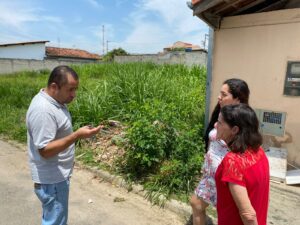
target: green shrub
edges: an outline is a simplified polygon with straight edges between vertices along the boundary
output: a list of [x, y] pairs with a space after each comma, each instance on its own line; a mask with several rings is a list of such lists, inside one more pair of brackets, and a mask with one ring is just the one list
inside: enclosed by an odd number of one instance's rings
[[[97, 125], [104, 120], [113, 119], [118, 120], [127, 126], [125, 140], [126, 152], [114, 169], [132, 180], [138, 180], [145, 184], [150, 194], [156, 192], [163, 193], [168, 196], [174, 194], [189, 193], [193, 187], [201, 167], [204, 151], [202, 138], [204, 117], [206, 70], [197, 66], [189, 67], [182, 65], [158, 65], [151, 63], [137, 63], [121, 64], [112, 63], [108, 64], [91, 64], [80, 66], [72, 66], [79, 75], [80, 84], [76, 100], [69, 105], [75, 129], [87, 124]], [[46, 86], [49, 71], [44, 70], [37, 72], [24, 72], [11, 75], [1, 75], [0, 80], [0, 133], [21, 141], [26, 141], [25, 114], [32, 98], [41, 88]], [[89, 162], [93, 165], [99, 163], [93, 160], [93, 150], [79, 157], [87, 163]]]
[[164, 158], [165, 157], [165, 153], [164, 149], [168, 142], [166, 133], [164, 127], [158, 124], [152, 123], [144, 118], [136, 121], [130, 127], [127, 132], [127, 137], [129, 140], [129, 145], [126, 150], [125, 159], [126, 163], [124, 164], [125, 168], [124, 170], [129, 173], [136, 178], [141, 178], [141, 176], [145, 176], [155, 169]]

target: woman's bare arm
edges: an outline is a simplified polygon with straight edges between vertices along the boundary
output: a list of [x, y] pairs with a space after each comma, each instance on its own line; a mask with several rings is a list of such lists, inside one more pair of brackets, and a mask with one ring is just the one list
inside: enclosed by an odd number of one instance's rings
[[229, 188], [232, 196], [239, 210], [240, 215], [244, 225], [258, 225], [256, 214], [255, 210], [254, 209], [251, 204], [246, 188], [240, 185], [229, 183]]

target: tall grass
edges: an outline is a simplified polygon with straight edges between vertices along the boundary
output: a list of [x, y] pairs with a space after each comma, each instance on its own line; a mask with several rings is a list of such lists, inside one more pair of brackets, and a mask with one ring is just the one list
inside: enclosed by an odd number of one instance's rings
[[[80, 78], [80, 85], [76, 100], [69, 106], [72, 116], [75, 129], [87, 124], [98, 124], [104, 120], [113, 119], [118, 120], [127, 125], [126, 137], [128, 141], [125, 156], [116, 163], [116, 171], [124, 175], [131, 180], [138, 180], [144, 182], [150, 193], [158, 191], [168, 195], [182, 193], [188, 194], [193, 188], [203, 160], [203, 143], [202, 138], [203, 132], [206, 72], [204, 68], [200, 68], [196, 66], [190, 68], [183, 65], [157, 65], [149, 63], [131, 63], [129, 64], [105, 64], [77, 66], [73, 66]], [[47, 82], [49, 71], [40, 72], [25, 72], [12, 75], [0, 76], [0, 132], [20, 141], [26, 141], [25, 114], [32, 98]]]
[[30, 103], [32, 97], [38, 92], [41, 87], [41, 83], [45, 83], [48, 75], [50, 71], [43, 71], [39, 72], [24, 72], [18, 73], [11, 75], [1, 75], [0, 78], [0, 133], [5, 135], [10, 138], [23, 142], [27, 141], [26, 140], [26, 133], [25, 118], [27, 109]]
[[191, 123], [201, 120], [203, 116], [205, 80], [205, 71], [197, 67], [189, 68], [182, 65], [167, 65], [161, 66], [153, 64], [144, 64], [134, 63], [132, 64], [105, 64], [95, 65], [84, 67], [75, 67], [75, 71], [79, 71], [81, 86], [78, 93], [77, 101], [71, 105], [72, 114], [75, 122], [81, 125], [85, 122], [83, 118], [87, 118], [92, 122], [96, 123], [100, 120], [113, 118], [127, 121], [137, 116], [140, 112], [140, 107], [148, 102], [160, 101], [173, 106], [180, 120], [190, 120]]
[[124, 174], [131, 180], [143, 180], [150, 192], [160, 191], [168, 195], [176, 193], [189, 193], [194, 187], [195, 179], [199, 173], [203, 158], [203, 144], [202, 140], [204, 115], [205, 87], [205, 72], [204, 68], [194, 67], [190, 68], [183, 65], [162, 65], [133, 63], [135, 64], [114, 64], [93, 66], [94, 72], [88, 69], [88, 73], [81, 74], [84, 80], [78, 94], [78, 100], [72, 104], [71, 110], [74, 118], [75, 126], [80, 126], [89, 121], [95, 124], [102, 120], [111, 119], [116, 119], [128, 124], [127, 137], [129, 141], [126, 147], [126, 153], [117, 166], [118, 171]]

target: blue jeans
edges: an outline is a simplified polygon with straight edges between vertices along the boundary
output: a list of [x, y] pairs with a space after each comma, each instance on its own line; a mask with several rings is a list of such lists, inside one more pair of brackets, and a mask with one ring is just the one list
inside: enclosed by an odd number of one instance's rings
[[68, 180], [58, 183], [52, 184], [35, 184], [35, 193], [41, 202], [43, 211], [42, 221], [42, 225], [66, 225], [68, 218], [68, 210], [69, 188], [69, 178]]

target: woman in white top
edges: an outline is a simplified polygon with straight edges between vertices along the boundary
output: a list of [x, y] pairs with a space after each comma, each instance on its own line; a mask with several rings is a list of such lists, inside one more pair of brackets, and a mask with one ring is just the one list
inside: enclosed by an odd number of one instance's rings
[[218, 116], [222, 107], [226, 105], [243, 103], [248, 104], [248, 101], [250, 92], [247, 84], [245, 81], [238, 79], [227, 79], [223, 84], [221, 88], [220, 94], [218, 98], [218, 102], [212, 114], [211, 119], [207, 128], [204, 139], [206, 146], [206, 151], [205, 160], [202, 169], [202, 177], [191, 198], [190, 203], [192, 207], [193, 213], [193, 225], [205, 225], [206, 221], [206, 209], [210, 204], [215, 207], [216, 205], [217, 198], [215, 182], [215, 174], [216, 170], [227, 152], [227, 147], [225, 142], [216, 140], [216, 130], [213, 125], [217, 122]]

